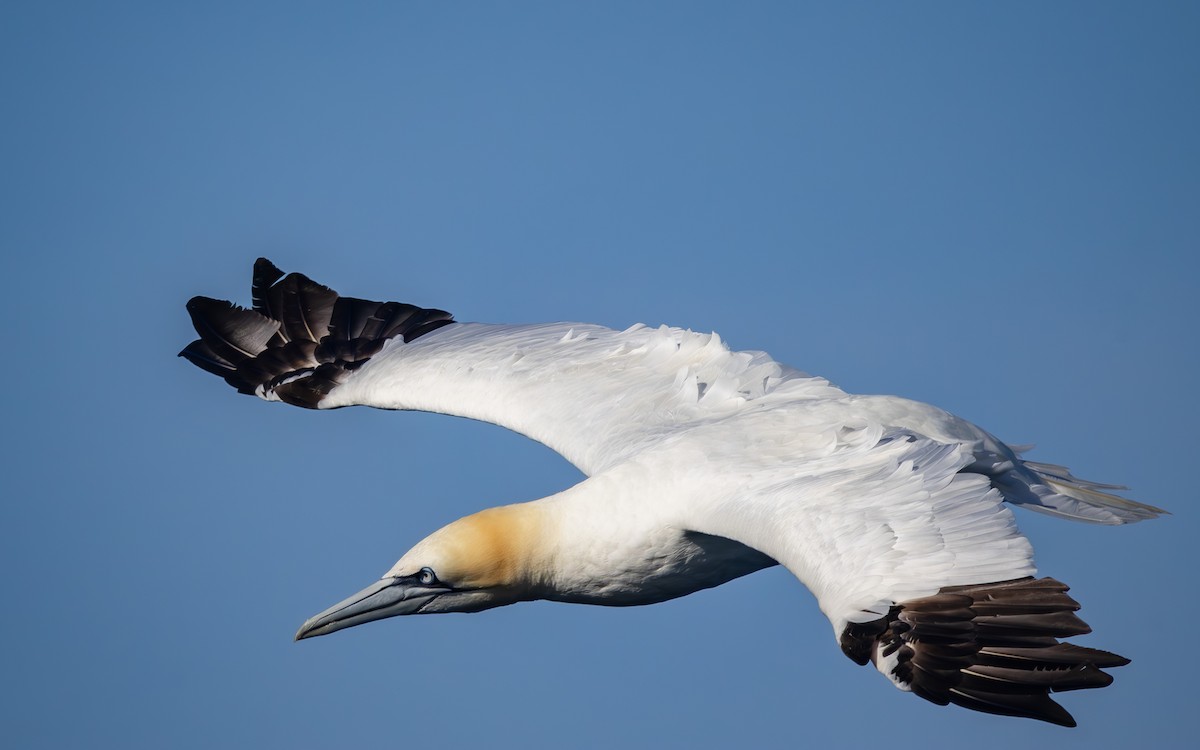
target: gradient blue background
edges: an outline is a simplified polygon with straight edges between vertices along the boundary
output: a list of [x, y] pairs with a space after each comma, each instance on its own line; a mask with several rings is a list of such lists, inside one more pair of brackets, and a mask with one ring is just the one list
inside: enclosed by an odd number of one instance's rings
[[[1192, 747], [1197, 607], [1196, 489], [1200, 174], [1200, 7], [1194, 3], [812, 4], [788, 3], [7, 3], [0, 12], [0, 186], [5, 322], [0, 743], [8, 747], [894, 747]], [[1090, 479], [1121, 482], [1176, 515], [1128, 528], [1091, 527], [1020, 513], [1044, 572], [1070, 583], [1096, 633], [1082, 641], [1134, 657], [1112, 688], [1062, 697], [1083, 725], [1077, 731], [928, 705], [847, 661], [804, 588], [778, 568], [669, 604], [623, 610], [535, 603], [475, 615], [395, 619], [295, 645], [290, 636], [304, 619], [372, 581], [425, 533], [481, 507], [550, 495], [581, 478], [551, 451], [496, 427], [438, 416], [355, 410], [316, 414], [245, 398], [173, 355], [194, 337], [182, 304], [195, 293], [249, 302], [250, 263], [261, 253], [349, 294], [446, 308], [463, 320], [674, 324], [719, 333], [736, 348], [758, 348], [857, 392], [894, 393], [939, 404]]]

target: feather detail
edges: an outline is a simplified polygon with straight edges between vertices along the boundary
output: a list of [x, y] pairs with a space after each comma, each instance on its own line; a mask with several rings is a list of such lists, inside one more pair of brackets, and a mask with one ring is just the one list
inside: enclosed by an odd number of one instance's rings
[[1115, 495], [1107, 490], [1124, 490], [1124, 486], [1089, 481], [1074, 476], [1064, 467], [1021, 459], [1014, 469], [992, 475], [992, 481], [1004, 494], [1009, 502], [1034, 511], [1078, 521], [1114, 525], [1138, 522], [1167, 514], [1166, 510]]
[[285, 277], [279, 284], [282, 290], [282, 314], [281, 321], [288, 338], [295, 340], [300, 339], [318, 342], [327, 334], [334, 306], [338, 299], [337, 293], [330, 289], [313, 281], [301, 274], [293, 273]]
[[279, 323], [260, 314], [234, 305], [228, 302], [198, 296], [189, 301], [187, 307], [194, 325], [202, 340], [214, 355], [231, 363], [238, 363], [261, 352], [278, 329]]
[[204, 341], [198, 339], [187, 346], [178, 354], [204, 370], [224, 378], [235, 372], [237, 368], [226, 360], [216, 355]]
[[200, 338], [179, 353], [197, 366], [222, 377], [242, 393], [255, 394], [314, 409], [347, 376], [380, 351], [388, 340], [397, 336], [407, 342], [454, 321], [448, 312], [393, 302], [383, 303], [342, 296], [299, 273], [286, 275], [265, 257], [255, 262], [251, 291], [253, 311], [222, 301], [196, 296], [187, 307]]
[[278, 280], [284, 276], [284, 272], [275, 266], [270, 260], [261, 257], [256, 260], [253, 270], [251, 294], [252, 300], [252, 306], [254, 310], [270, 318], [277, 320], [281, 319], [281, 305], [279, 299], [273, 299], [269, 290]]
[[1001, 583], [945, 587], [934, 595], [898, 603], [885, 618], [866, 623], [848, 625], [841, 635], [842, 650], [857, 663], [865, 664], [868, 659], [899, 686], [939, 705], [953, 704], [990, 713], [1032, 718], [1065, 726], [1076, 726], [1070, 714], [1048, 696], [1050, 692], [1106, 687], [1113, 679], [1101, 669], [1128, 665], [1126, 658], [1108, 652], [1059, 642], [1059, 638], [1087, 634], [1091, 630], [1075, 613], [1080, 605], [1066, 594], [1069, 587], [1051, 578], [1025, 578]]

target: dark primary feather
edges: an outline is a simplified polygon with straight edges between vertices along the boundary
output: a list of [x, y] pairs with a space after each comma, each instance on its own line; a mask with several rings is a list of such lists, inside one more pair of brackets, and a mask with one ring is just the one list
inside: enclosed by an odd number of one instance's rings
[[224, 378], [235, 372], [237, 368], [229, 362], [216, 355], [204, 341], [198, 339], [187, 346], [179, 355], [184, 357], [197, 366], [209, 372]]
[[453, 322], [452, 316], [445, 311], [434, 309], [420, 309], [410, 316], [405, 317], [402, 323], [396, 324], [389, 335], [401, 335], [406, 343], [413, 341], [417, 338]]
[[847, 627], [840, 638], [844, 653], [859, 664], [897, 656], [893, 675], [919, 696], [942, 706], [950, 703], [989, 713], [1033, 718], [1065, 726], [1076, 726], [1070, 714], [1048, 696], [1050, 692], [1106, 687], [1113, 679], [1100, 669], [1126, 665], [1129, 660], [1111, 653], [1057, 641], [1061, 638], [1089, 633], [1090, 629], [1075, 613], [1080, 605], [1066, 594], [1069, 587], [1051, 578], [1026, 578], [1007, 582], [945, 588], [932, 596], [900, 602], [886, 618]]
[[279, 269], [268, 259], [259, 257], [256, 261], [253, 268], [251, 296], [253, 309], [266, 316], [277, 320], [281, 319], [281, 305], [270, 295], [270, 289], [278, 280], [284, 276], [284, 272]]
[[229, 302], [198, 296], [186, 304], [193, 323], [204, 342], [215, 355], [231, 363], [237, 363], [248, 357], [253, 357], [263, 350], [267, 343], [279, 328], [279, 323], [256, 312], [238, 307]]
[[198, 367], [222, 377], [241, 392], [252, 394], [262, 387], [288, 403], [313, 408], [352, 372], [381, 350], [388, 339], [399, 337], [406, 343], [454, 321], [446, 311], [393, 302], [379, 302], [343, 296], [299, 273], [286, 275], [268, 260], [262, 257], [255, 263], [251, 291], [253, 311], [225, 302], [197, 296], [187, 306], [200, 339], [191, 343], [180, 354]]
[[302, 274], [294, 273], [284, 278], [278, 285], [282, 290], [282, 316], [281, 321], [288, 338], [294, 340], [301, 339], [318, 342], [329, 333], [329, 324], [338, 295], [332, 290], [312, 281]]
[[377, 314], [382, 308], [387, 307], [389, 303], [381, 303], [349, 297], [340, 298], [329, 323], [329, 333], [339, 339], [350, 340], [364, 336], [367, 325]]

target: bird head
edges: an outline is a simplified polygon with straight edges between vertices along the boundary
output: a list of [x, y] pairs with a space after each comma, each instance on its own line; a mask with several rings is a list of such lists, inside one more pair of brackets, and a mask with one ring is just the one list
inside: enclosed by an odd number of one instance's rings
[[539, 530], [538, 513], [528, 504], [492, 508], [455, 521], [422, 540], [408, 552], [378, 581], [306, 621], [295, 636], [297, 640], [323, 635], [367, 622], [401, 615], [455, 612], [475, 612], [534, 598], [531, 592], [534, 554]]

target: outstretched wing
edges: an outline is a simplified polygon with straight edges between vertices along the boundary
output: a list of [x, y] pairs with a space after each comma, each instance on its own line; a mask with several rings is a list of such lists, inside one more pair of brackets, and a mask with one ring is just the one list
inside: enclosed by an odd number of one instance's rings
[[965, 445], [940, 443], [912, 433], [868, 423], [854, 425], [829, 414], [829, 420], [799, 418], [792, 449], [805, 460], [793, 462], [764, 443], [759, 451], [753, 436], [771, 433], [773, 427], [764, 419], [731, 436], [756, 456], [752, 463], [734, 454], [717, 459], [728, 462], [726, 485], [705, 492], [696, 487], [682, 524], [696, 531], [730, 538], [764, 553], [786, 566], [815, 594], [846, 655], [861, 665], [871, 662], [898, 687], [942, 705], [951, 702], [978, 710], [1073, 725], [1070, 715], [1049, 697], [1049, 692], [1109, 685], [1111, 679], [1101, 668], [1125, 665], [1127, 659], [1105, 652], [1058, 641], [1090, 630], [1074, 613], [1079, 605], [1066, 595], [1067, 586], [1051, 579], [1035, 580], [1031, 546], [1015, 526], [1011, 511], [986, 475], [972, 472], [975, 459]]
[[255, 263], [251, 310], [200, 296], [187, 306], [200, 337], [180, 353], [191, 362], [222, 377], [241, 392], [315, 409], [357, 405], [438, 412], [496, 423], [545, 443], [590, 475], [613, 464], [685, 424], [736, 412], [751, 402], [838, 397], [845, 394], [827, 381], [781, 365], [762, 352], [731, 352], [715, 334], [699, 334], [677, 328], [636, 326], [621, 332], [595, 325], [560, 323], [518, 326], [455, 323], [448, 312], [392, 302], [380, 303], [343, 296], [297, 273], [286, 276], [265, 258]]

